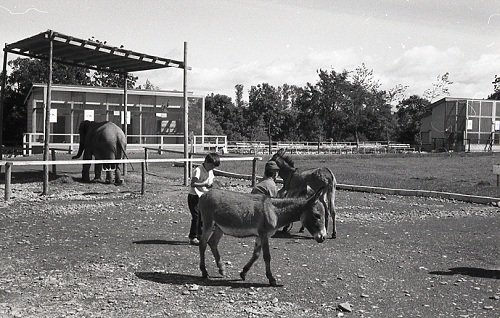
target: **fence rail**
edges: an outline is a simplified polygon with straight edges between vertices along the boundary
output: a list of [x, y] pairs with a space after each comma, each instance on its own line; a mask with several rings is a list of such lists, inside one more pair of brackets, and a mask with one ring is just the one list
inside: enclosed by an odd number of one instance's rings
[[[183, 147], [184, 135], [179, 134], [173, 135], [139, 135], [129, 134], [127, 137], [127, 150], [133, 149], [136, 150], [145, 147], [157, 147], [168, 148]], [[227, 150], [227, 136], [223, 135], [192, 135], [191, 146], [198, 151], [203, 151], [208, 150], [219, 151], [220, 149]], [[56, 147], [68, 149], [68, 151], [73, 151], [79, 147], [79, 134], [63, 134], [51, 133], [49, 140], [50, 147]], [[22, 149], [23, 155], [31, 155], [34, 147], [43, 147], [43, 143], [44, 133], [25, 133], [23, 136], [23, 144]]]
[[[14, 166], [46, 166], [69, 165], [98, 164], [113, 163], [123, 164], [128, 163], [140, 163], [142, 172], [141, 185], [141, 194], [145, 194], [146, 164], [157, 163], [166, 163], [185, 162], [185, 164], [195, 162], [204, 162], [204, 158], [168, 158], [163, 159], [124, 159], [102, 160], [71, 160], [49, 161], [0, 161], [0, 166], [5, 166], [5, 193], [4, 198], [7, 202], [11, 196], [11, 191], [12, 171]], [[252, 170], [252, 186], [254, 186], [256, 178], [256, 160], [262, 160], [262, 157], [229, 157], [227, 158], [221, 157], [220, 161], [253, 161]]]

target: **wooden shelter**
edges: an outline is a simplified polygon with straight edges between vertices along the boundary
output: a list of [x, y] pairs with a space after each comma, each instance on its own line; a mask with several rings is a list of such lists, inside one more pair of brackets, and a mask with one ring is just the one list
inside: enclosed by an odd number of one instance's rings
[[[5, 44], [4, 50], [3, 73], [0, 101], [0, 146], [3, 141], [3, 114], [6, 77], [7, 54], [11, 53], [27, 57], [45, 60], [49, 62], [49, 73], [47, 81], [47, 96], [45, 105], [44, 161], [48, 160], [50, 128], [50, 111], [52, 88], [52, 66], [53, 62], [96, 70], [115, 73], [123, 75], [124, 81], [124, 103], [124, 113], [125, 118], [127, 113], [127, 74], [132, 72], [165, 68], [171, 67], [184, 69], [183, 91], [184, 123], [184, 156], [188, 159], [188, 113], [186, 88], [187, 84], [187, 43], [184, 41], [184, 61], [179, 61], [132, 51], [119, 47], [110, 46], [103, 43], [90, 40], [85, 40], [66, 35], [52, 30], [46, 31], [10, 44]], [[44, 195], [46, 192], [48, 181], [48, 167], [44, 165]], [[184, 173], [184, 182], [187, 186], [188, 179], [187, 164]], [[123, 130], [127, 136], [127, 125], [123, 125]], [[2, 159], [2, 151], [0, 147], [0, 159]], [[122, 121], [127, 123], [127, 117]]]

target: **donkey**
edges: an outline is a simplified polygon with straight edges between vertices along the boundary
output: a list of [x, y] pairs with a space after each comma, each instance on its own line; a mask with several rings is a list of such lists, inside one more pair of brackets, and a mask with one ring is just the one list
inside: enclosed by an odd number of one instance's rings
[[225, 276], [225, 269], [218, 250], [218, 244], [223, 234], [239, 237], [256, 237], [253, 253], [251, 258], [243, 268], [240, 274], [242, 280], [246, 280], [246, 275], [263, 250], [263, 257], [265, 262], [266, 274], [271, 286], [276, 286], [276, 280], [273, 276], [270, 265], [271, 257], [269, 249], [269, 238], [275, 233], [277, 229], [287, 224], [300, 220], [318, 243], [322, 243], [326, 239], [325, 216], [324, 206], [317, 200], [323, 191], [318, 191], [309, 198], [287, 198], [281, 199], [253, 194], [214, 189], [200, 197], [199, 206], [203, 227], [199, 246], [200, 258], [200, 268], [203, 278], [209, 278], [205, 263], [205, 252], [208, 243], [213, 254], [221, 275]]
[[277, 153], [272, 156], [271, 161], [275, 161], [280, 169], [278, 174], [283, 180], [283, 186], [278, 193], [278, 197], [302, 197], [307, 196], [310, 190], [315, 191], [323, 190], [319, 199], [323, 203], [325, 210], [325, 224], [327, 230], [328, 228], [328, 216], [330, 215], [332, 219], [332, 228], [333, 226], [332, 238], [336, 238], [337, 234], [336, 227], [335, 196], [336, 184], [337, 184], [335, 176], [329, 168], [325, 167], [318, 168], [301, 171], [294, 167], [294, 163], [290, 156], [285, 155], [285, 149], [281, 148]]

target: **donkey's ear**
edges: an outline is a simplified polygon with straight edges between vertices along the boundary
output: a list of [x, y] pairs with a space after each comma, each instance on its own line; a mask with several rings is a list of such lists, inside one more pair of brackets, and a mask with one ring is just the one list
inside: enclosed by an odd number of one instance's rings
[[277, 153], [278, 156], [283, 156], [285, 154], [286, 150], [285, 148], [280, 148]]

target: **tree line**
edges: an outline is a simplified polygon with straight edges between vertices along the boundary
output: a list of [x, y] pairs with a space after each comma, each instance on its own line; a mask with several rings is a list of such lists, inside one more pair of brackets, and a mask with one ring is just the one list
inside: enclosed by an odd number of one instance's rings
[[[448, 87], [453, 83], [449, 78], [449, 73], [438, 75], [435, 82], [421, 95], [406, 96], [407, 86], [400, 84], [389, 90], [383, 90], [379, 81], [375, 79], [373, 72], [363, 64], [352, 71], [318, 70], [318, 78], [315, 84], [308, 83], [303, 87], [285, 84], [275, 87], [265, 82], [249, 88], [249, 102], [242, 101], [243, 85], [235, 85], [235, 103], [227, 95], [211, 94], [206, 99], [206, 110], [205, 133], [210, 134], [223, 134], [228, 136], [228, 140], [271, 141], [346, 141], [358, 143], [364, 141], [379, 141], [405, 143], [418, 145], [421, 120], [431, 109], [431, 102], [437, 98], [449, 95]], [[500, 100], [500, 78], [495, 77], [494, 92], [487, 98]]]
[[[417, 144], [420, 127], [420, 120], [430, 109], [431, 102], [437, 97], [449, 95], [448, 88], [451, 83], [448, 73], [437, 76], [436, 81], [421, 95], [406, 96], [407, 86], [400, 84], [389, 90], [383, 90], [379, 81], [376, 80], [372, 70], [363, 64], [354, 70], [318, 70], [316, 84], [308, 83], [302, 87], [286, 84], [276, 87], [266, 83], [250, 86], [248, 102], [243, 100], [244, 86], [240, 84], [235, 85], [235, 100], [226, 95], [212, 93], [206, 97], [205, 134], [214, 135], [227, 135], [229, 141], [350, 141], [354, 142], [369, 141], [389, 141], [413, 144]], [[48, 62], [36, 59], [18, 58], [8, 63], [11, 70], [5, 84], [4, 123], [4, 145], [20, 145], [22, 141], [22, 134], [26, 132], [27, 113], [24, 101], [33, 83], [45, 83], [48, 76]], [[110, 87], [123, 87], [123, 79], [120, 75], [53, 63], [53, 84], [59, 84]], [[128, 88], [160, 89], [148, 81], [143, 85], [137, 85], [137, 77], [128, 74]], [[496, 77], [493, 82], [494, 92], [487, 98], [500, 100], [500, 77]]]

